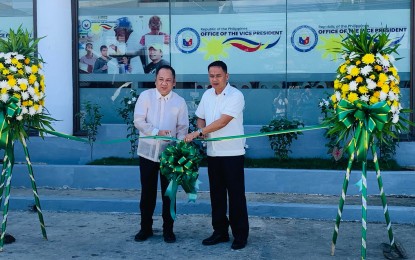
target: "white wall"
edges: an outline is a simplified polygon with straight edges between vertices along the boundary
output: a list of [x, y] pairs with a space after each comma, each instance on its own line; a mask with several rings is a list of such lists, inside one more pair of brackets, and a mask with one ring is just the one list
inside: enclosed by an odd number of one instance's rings
[[73, 133], [73, 91], [72, 68], [72, 39], [71, 32], [72, 28], [71, 11], [71, 0], [37, 0], [38, 21], [37, 23], [38, 37], [47, 36], [39, 42], [39, 52], [45, 62], [44, 68], [45, 72], [46, 93], [45, 106], [50, 112], [52, 117], [60, 121], [53, 124], [56, 131], [71, 134]]

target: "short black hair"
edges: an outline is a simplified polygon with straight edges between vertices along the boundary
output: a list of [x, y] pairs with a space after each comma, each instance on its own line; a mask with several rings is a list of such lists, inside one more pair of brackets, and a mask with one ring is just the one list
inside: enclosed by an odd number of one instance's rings
[[105, 45], [103, 45], [100, 47], [100, 51], [102, 51], [103, 49], [107, 49], [109, 48]]
[[159, 67], [156, 69], [156, 76], [157, 76], [160, 70], [163, 69], [167, 69], [171, 71], [174, 79], [175, 79], [175, 71], [172, 66], [168, 65], [163, 65]]
[[209, 64], [208, 66], [208, 70], [212, 67], [221, 67], [226, 74], [227, 72], [227, 65], [222, 61], [218, 60], [216, 61], [215, 61]]

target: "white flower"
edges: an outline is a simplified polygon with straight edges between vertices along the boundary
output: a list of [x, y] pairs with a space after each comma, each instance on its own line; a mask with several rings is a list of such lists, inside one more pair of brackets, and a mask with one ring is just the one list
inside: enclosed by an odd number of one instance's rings
[[0, 88], [10, 88], [10, 86], [9, 86], [7, 81], [5, 80], [1, 81], [0, 82]]
[[26, 100], [30, 98], [28, 97], [30, 97], [28, 92], [24, 91], [26, 92], [22, 92], [21, 94], [22, 100]]
[[30, 66], [25, 66], [25, 71], [27, 74], [31, 74], [32, 70]]
[[137, 98], [136, 97], [132, 97], [132, 102], [136, 102]]
[[339, 101], [341, 100], [341, 93], [338, 91], [335, 92], [336, 100]]
[[33, 95], [33, 101], [37, 102], [38, 100], [39, 102], [40, 97], [37, 95]]
[[343, 60], [346, 60], [347, 56], [346, 52], [345, 54], [344, 52], [341, 56]]
[[9, 96], [6, 92], [5, 94], [1, 94], [0, 99], [0, 100], [5, 103], [9, 100]]
[[380, 53], [378, 53], [376, 54], [377, 62], [383, 66], [385, 66], [389, 67], [390, 65], [389, 61], [384, 58]]
[[19, 121], [20, 121], [24, 118], [22, 117], [24, 116], [20, 115], [15, 118]]
[[12, 86], [12, 87], [15, 92], [19, 92], [21, 89], [16, 85], [14, 86]]
[[395, 101], [393, 100], [399, 101], [399, 95], [398, 95], [391, 91], [389, 91], [388, 96], [390, 101]]
[[33, 87], [29, 87], [27, 91], [28, 91], [31, 96], [34, 96], [35, 94], [34, 88]]
[[368, 96], [370, 95], [364, 94], [360, 96], [360, 100], [366, 102], [368, 102], [370, 97]]
[[32, 116], [36, 113], [36, 110], [33, 108], [35, 107], [30, 107], [29, 110], [29, 115], [33, 115]]
[[43, 109], [43, 106], [41, 105], [39, 105], [37, 111], [35, 112], [39, 113], [42, 113]]
[[388, 57], [389, 57], [389, 61], [391, 62], [395, 62], [396, 61], [395, 57], [391, 54], [389, 54]]
[[319, 102], [319, 107], [323, 107], [324, 106], [324, 102], [322, 101]]
[[390, 74], [388, 78], [391, 83], [392, 81], [396, 83], [397, 79], [392, 75], [391, 76]]
[[393, 114], [392, 119], [392, 123], [396, 124], [399, 120], [399, 114]]
[[355, 81], [351, 81], [349, 84], [349, 90], [352, 91], [356, 91], [357, 89], [358, 83]]
[[130, 105], [130, 104], [133, 102], [129, 101], [126, 103]]
[[9, 69], [11, 72], [16, 72], [17, 70], [18, 69], [14, 66], [10, 66]]
[[365, 76], [369, 75], [370, 72], [372, 72], [372, 67], [369, 65], [367, 65], [363, 67], [360, 71], [363, 76]]
[[6, 53], [4, 56], [5, 59], [10, 59], [12, 55], [13, 54], [9, 52], [10, 53]]
[[398, 107], [394, 106], [391, 106], [391, 110], [390, 111], [392, 114], [399, 113]]
[[28, 80], [25, 78], [20, 78], [18, 79], [17, 80], [18, 84], [24, 84], [28, 85]]
[[385, 101], [388, 96], [388, 94], [382, 91], [381, 90], [379, 98], [381, 101]]
[[25, 57], [23, 55], [19, 54], [17, 54], [15, 58], [19, 60], [23, 60]]
[[354, 52], [351, 52], [349, 57], [352, 61], [354, 58], [361, 56], [360, 55]]
[[22, 114], [28, 114], [29, 111], [28, 111], [27, 107], [23, 106], [22, 109], [21, 115]]
[[366, 79], [367, 87], [368, 89], [372, 90], [376, 88], [377, 86], [376, 81], [375, 83], [372, 79], [368, 78]]
[[44, 75], [44, 71], [42, 69], [38, 69], [38, 72], [36, 72], [40, 75]]
[[4, 63], [7, 64], [11, 64], [11, 59], [10, 58], [6, 58]]

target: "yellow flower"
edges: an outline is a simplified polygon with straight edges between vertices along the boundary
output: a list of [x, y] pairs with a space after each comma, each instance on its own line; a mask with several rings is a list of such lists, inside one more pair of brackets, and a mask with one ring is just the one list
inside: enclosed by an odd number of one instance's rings
[[334, 82], [334, 89], [340, 89], [342, 84], [341, 83], [340, 81], [336, 79]]
[[353, 76], [357, 76], [358, 75], [360, 71], [359, 68], [355, 67], [353, 67], [350, 72], [351, 75]]
[[23, 67], [22, 62], [21, 64], [20, 62], [16, 64], [16, 66], [18, 69], [22, 69]]
[[18, 61], [16, 58], [12, 58], [11, 61], [12, 64], [15, 65], [19, 62]]
[[8, 69], [4, 69], [2, 72], [3, 75], [7, 75], [11, 73], [10, 72]]
[[0, 63], [0, 69], [3, 69], [4, 67], [3, 63]]
[[20, 85], [20, 89], [24, 91], [27, 90], [27, 85], [25, 83], [21, 83]]
[[345, 99], [347, 96], [347, 92], [342, 92], [341, 97], [341, 99]]
[[38, 66], [36, 65], [32, 65], [31, 68], [33, 74], [38, 72]]
[[23, 75], [24, 73], [24, 71], [20, 69], [16, 72], [18, 72], [18, 74]]
[[349, 80], [353, 79], [352, 78], [352, 76], [350, 75], [346, 75], [345, 78]]
[[15, 86], [17, 82], [15, 78], [14, 77], [10, 77], [8, 80], [8, 84], [11, 86]]
[[349, 90], [349, 85], [347, 84], [343, 84], [341, 88], [342, 92], [348, 92]]
[[399, 102], [395, 100], [394, 100], [392, 104], [392, 106], [397, 107], [395, 108], [399, 108]]
[[27, 107], [29, 105], [29, 101], [25, 100], [27, 101], [23, 101], [22, 103], [22, 107], [23, 106]]
[[382, 67], [380, 65], [376, 65], [374, 66], [375, 70], [380, 71], [382, 71]]
[[30, 75], [28, 81], [29, 79], [29, 84], [34, 84], [34, 83], [36, 80], [37, 79], [35, 75], [33, 74]]
[[390, 88], [389, 89], [389, 85], [385, 84], [383, 86], [382, 84], [381, 90], [382, 88], [382, 92], [387, 93], [388, 93]]
[[369, 100], [370, 104], [374, 104], [379, 102], [379, 99], [377, 97], [373, 96], [371, 96]]
[[337, 102], [337, 99], [335, 94], [332, 94], [334, 95], [330, 95], [332, 96], [330, 97], [332, 102], [335, 103]]
[[28, 106], [33, 106], [33, 100], [28, 100]]
[[397, 74], [397, 71], [395, 67], [390, 67], [389, 70], [390, 71], [392, 72], [393, 76], [395, 76], [396, 78]]
[[27, 66], [30, 62], [30, 59], [29, 58], [25, 58], [24, 62]]
[[392, 102], [389, 100], [386, 101], [389, 106], [391, 106]]
[[360, 77], [358, 77], [354, 80], [358, 83], [359, 83], [363, 82], [363, 78], [359, 76]]
[[34, 88], [34, 93], [39, 96], [39, 88], [37, 87]]
[[377, 77], [376, 76], [372, 74], [373, 75], [371, 75], [368, 77], [373, 80]]
[[384, 82], [382, 81], [378, 81], [377, 84], [378, 87], [382, 87], [384, 84]]
[[38, 103], [40, 103], [38, 104], [44, 106], [45, 102], [45, 100], [43, 99], [41, 101], [40, 99]]
[[346, 64], [350, 64], [350, 60], [346, 60]]
[[374, 55], [369, 53], [370, 54], [365, 54], [362, 59], [362, 62], [366, 64], [371, 64], [375, 62], [375, 57]]
[[39, 105], [37, 104], [36, 104], [32, 107], [37, 111], [39, 109]]
[[358, 95], [357, 94], [357, 93], [352, 92], [348, 94], [348, 101], [353, 103], [355, 101], [359, 99]]
[[1, 88], [0, 93], [2, 94], [6, 94], [7, 93], [7, 89], [5, 88]]
[[382, 73], [380, 73], [379, 76], [379, 81], [384, 81], [385, 83], [388, 79], [388, 76], [386, 74]]
[[366, 86], [362, 86], [358, 88], [359, 93], [363, 94], [367, 94], [368, 92], [368, 88]]
[[344, 65], [340, 66], [340, 70], [339, 68], [340, 73], [342, 73], [342, 74], [346, 72], [346, 64], [342, 64]]
[[380, 91], [375, 91], [373, 94], [374, 97], [379, 98], [380, 96]]
[[361, 61], [359, 59], [357, 62], [356, 60], [356, 65], [362, 64], [361, 63]]
[[400, 88], [395, 86], [391, 88], [392, 92], [396, 94], [399, 94], [400, 92]]
[[15, 93], [12, 95], [18, 99], [21, 99], [21, 95], [18, 93]]

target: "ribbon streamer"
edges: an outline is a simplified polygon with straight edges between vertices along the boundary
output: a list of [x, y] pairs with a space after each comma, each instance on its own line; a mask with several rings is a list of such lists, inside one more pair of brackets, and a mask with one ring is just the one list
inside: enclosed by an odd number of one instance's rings
[[175, 211], [176, 197], [178, 186], [182, 186], [183, 190], [187, 193], [190, 201], [196, 201], [198, 187], [200, 182], [198, 180], [199, 172], [198, 174], [199, 165], [202, 159], [198, 151], [193, 145], [183, 142], [178, 142], [175, 146], [171, 145], [166, 148], [161, 155], [160, 162], [160, 173], [169, 180], [169, 185], [164, 195], [170, 197], [170, 213], [172, 218], [175, 219], [176, 215]]

